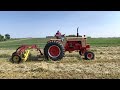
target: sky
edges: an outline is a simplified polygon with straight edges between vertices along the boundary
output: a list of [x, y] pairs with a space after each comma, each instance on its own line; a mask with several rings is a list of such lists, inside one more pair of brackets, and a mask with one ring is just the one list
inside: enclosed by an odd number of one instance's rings
[[0, 34], [4, 35], [9, 33], [12, 38], [18, 38], [35, 37], [40, 37], [53, 36], [57, 31], [58, 30], [63, 34], [68, 35], [72, 34], [76, 35], [77, 31], [77, 27], [79, 27], [79, 35], [84, 35], [94, 37], [120, 37], [120, 11], [0, 11]]

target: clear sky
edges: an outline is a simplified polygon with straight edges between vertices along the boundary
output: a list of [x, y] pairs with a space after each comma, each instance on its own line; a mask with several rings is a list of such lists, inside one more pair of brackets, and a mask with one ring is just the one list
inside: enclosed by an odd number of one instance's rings
[[55, 34], [58, 29], [61, 33], [68, 35], [69, 34], [75, 34], [76, 36], [76, 30], [78, 26], [79, 28], [79, 34], [82, 35], [86, 34], [85, 35], [93, 37], [120, 37], [120, 11], [0, 11], [0, 34], [4, 35], [5, 34], [7, 33], [11, 35], [12, 38], [16, 38], [35, 37], [40, 37], [51, 36]]

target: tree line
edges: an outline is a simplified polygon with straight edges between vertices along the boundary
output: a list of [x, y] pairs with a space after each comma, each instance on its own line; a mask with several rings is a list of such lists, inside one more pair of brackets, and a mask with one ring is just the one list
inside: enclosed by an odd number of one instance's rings
[[10, 39], [11, 38], [9, 34], [5, 34], [4, 36], [0, 34], [0, 41], [5, 41]]
[[[77, 37], [77, 35], [68, 35], [65, 37]], [[78, 35], [78, 37], [82, 37], [82, 35]], [[87, 36], [87, 38], [91, 38], [91, 36]]]
[[[68, 35], [65, 37], [77, 37], [77, 35]], [[78, 35], [78, 37], [83, 37], [80, 35]]]

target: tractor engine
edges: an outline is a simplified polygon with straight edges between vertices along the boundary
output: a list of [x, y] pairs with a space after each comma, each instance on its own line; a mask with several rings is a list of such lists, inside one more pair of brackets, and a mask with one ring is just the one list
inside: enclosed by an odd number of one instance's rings
[[69, 51], [70, 52], [71, 51], [78, 50], [82, 47], [81, 42], [82, 41], [67, 41], [66, 45], [65, 46], [65, 51]]
[[70, 52], [73, 51], [78, 50], [76, 51], [81, 50], [81, 51], [84, 50], [89, 50], [90, 46], [91, 45], [87, 45], [86, 40], [86, 38], [84, 37], [68, 37], [66, 41], [65, 50]]

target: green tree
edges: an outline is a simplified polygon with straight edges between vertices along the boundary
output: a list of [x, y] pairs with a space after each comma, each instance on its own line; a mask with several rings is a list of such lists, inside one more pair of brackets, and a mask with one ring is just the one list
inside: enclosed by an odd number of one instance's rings
[[0, 41], [4, 41], [4, 35], [3, 37], [0, 33]]
[[[65, 36], [68, 37], [77, 37], [77, 35], [67, 35], [69, 36]], [[80, 34], [79, 37], [82, 37]]]
[[91, 38], [91, 36], [86, 37], [89, 38]]
[[9, 34], [5, 34], [5, 39], [10, 39], [10, 35]]

